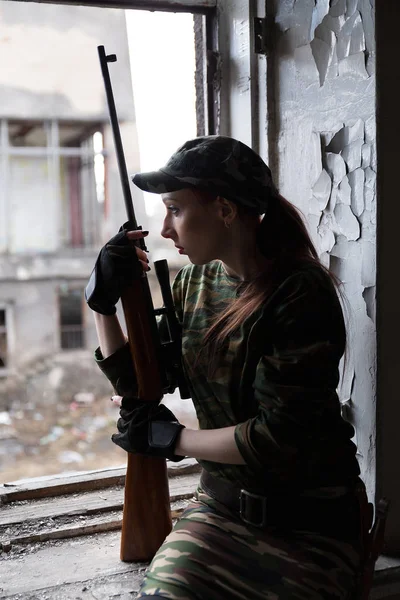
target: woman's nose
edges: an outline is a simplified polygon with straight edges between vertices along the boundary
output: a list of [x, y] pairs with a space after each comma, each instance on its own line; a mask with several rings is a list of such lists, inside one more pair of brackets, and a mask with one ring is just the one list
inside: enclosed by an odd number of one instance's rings
[[168, 239], [169, 238], [171, 238], [171, 229], [168, 225], [165, 218], [161, 231], [161, 236]]

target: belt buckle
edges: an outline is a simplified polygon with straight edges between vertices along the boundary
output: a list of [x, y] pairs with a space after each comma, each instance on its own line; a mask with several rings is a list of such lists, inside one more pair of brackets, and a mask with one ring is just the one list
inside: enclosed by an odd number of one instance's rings
[[[256, 527], [261, 528], [265, 527], [267, 523], [266, 519], [267, 515], [267, 501], [266, 497], [256, 494], [249, 492], [245, 489], [241, 489], [239, 500], [240, 504], [240, 516], [241, 520], [250, 525]], [[261, 520], [257, 522], [252, 521], [246, 516], [248, 499], [251, 501], [255, 500], [261, 502]]]

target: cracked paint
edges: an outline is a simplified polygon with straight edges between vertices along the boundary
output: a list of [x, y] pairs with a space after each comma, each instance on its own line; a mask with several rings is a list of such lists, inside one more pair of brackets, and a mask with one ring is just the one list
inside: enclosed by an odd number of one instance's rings
[[367, 315], [375, 323], [375, 307], [376, 293], [375, 286], [372, 287], [368, 287], [363, 290], [363, 298], [365, 302]]
[[[312, 52], [319, 75], [320, 86], [323, 86], [331, 68], [337, 63], [337, 69], [333, 69], [334, 76], [346, 76], [368, 78], [370, 75], [366, 68], [369, 52], [366, 43], [365, 24], [367, 20], [369, 30], [371, 26], [370, 14], [364, 5], [357, 10], [358, 4], [356, 0], [331, 0], [330, 4], [325, 0], [316, 0], [312, 15], [310, 31], [310, 43]], [[287, 34], [291, 35], [290, 28]], [[297, 30], [297, 39], [300, 35]]]
[[346, 0], [331, 0], [330, 5], [330, 14], [334, 17], [338, 17], [346, 13]]
[[333, 210], [337, 225], [337, 230], [349, 240], [355, 240], [359, 239], [360, 235], [360, 226], [359, 222], [349, 206], [342, 204], [337, 204]]
[[313, 9], [311, 22], [310, 39], [312, 40], [314, 36], [315, 30], [322, 22], [326, 16], [329, 12], [329, 0], [317, 0]]
[[322, 217], [317, 229], [320, 239], [319, 248], [321, 253], [327, 252], [331, 251], [335, 244], [335, 236], [331, 225], [331, 221], [325, 213]]
[[351, 189], [351, 205], [352, 211], [356, 216], [360, 216], [364, 209], [364, 183], [365, 175], [363, 169], [359, 168], [349, 174], [348, 177]]
[[296, 201], [307, 217], [308, 225], [322, 262], [340, 279], [345, 299], [343, 304], [348, 330], [347, 366], [342, 378], [339, 394], [346, 417], [355, 427], [362, 473], [370, 495], [374, 493], [375, 477], [373, 460], [375, 421], [374, 405], [376, 360], [375, 304], [376, 240], [376, 152], [375, 93], [374, 2], [367, 0], [302, 0], [294, 3], [287, 0], [276, 4], [277, 14], [276, 21], [281, 32], [278, 88], [279, 136], [276, 143], [279, 153], [280, 176], [284, 194]]
[[347, 174], [339, 184], [338, 188], [338, 192], [337, 196], [336, 203], [339, 204], [351, 205], [351, 194], [352, 190], [349, 181]]
[[361, 149], [362, 159], [362, 163], [361, 165], [363, 169], [365, 169], [370, 165], [371, 161], [371, 146], [368, 144], [363, 144]]
[[326, 28], [321, 24], [316, 30], [314, 38], [311, 43], [311, 47], [315, 62], [319, 73], [320, 83], [321, 87], [324, 84], [328, 71], [333, 59], [336, 41], [335, 33]]
[[342, 180], [346, 174], [346, 165], [342, 157], [338, 154], [328, 152], [325, 156], [325, 167], [327, 171], [332, 178], [334, 185], [338, 185]]
[[358, 4], [358, 0], [348, 0], [347, 3], [346, 19], [347, 18], [349, 17], [353, 14], [356, 9]]
[[351, 125], [345, 126], [338, 131], [334, 133], [329, 144], [328, 144], [326, 149], [328, 152], [339, 153], [343, 150], [344, 147], [350, 145], [354, 141], [358, 139], [364, 140], [364, 125], [363, 120], [359, 119]]
[[342, 157], [346, 163], [348, 171], [350, 172], [354, 171], [361, 166], [361, 162], [362, 158], [361, 154], [362, 150], [363, 140], [358, 140], [347, 146], [346, 145], [341, 154]]
[[[322, 148], [322, 163], [324, 167], [312, 188], [312, 195], [309, 205], [309, 211], [313, 218], [320, 218], [317, 227], [318, 248], [322, 261], [337, 273], [346, 279], [344, 275], [353, 257], [361, 257], [359, 288], [367, 318], [374, 322], [375, 316], [375, 287], [376, 265], [375, 228], [375, 213], [374, 209], [376, 181], [376, 173], [370, 165], [376, 121], [368, 119], [368, 124], [361, 119], [351, 121], [336, 131], [320, 133], [320, 144]], [[340, 392], [343, 416], [355, 425], [354, 416], [354, 408], [351, 401], [351, 393], [355, 380], [354, 363], [350, 360], [349, 368], [342, 373]], [[360, 457], [364, 454], [359, 452]]]
[[369, 75], [366, 69], [365, 60], [365, 56], [363, 52], [349, 56], [348, 57], [340, 61], [338, 67], [340, 76], [347, 76], [356, 78], [359, 77], [363, 79], [368, 79]]
[[313, 196], [317, 200], [318, 204], [318, 208], [321, 213], [326, 207], [330, 198], [332, 187], [332, 181], [329, 175], [325, 169], [323, 169], [320, 176], [315, 184], [313, 188]]
[[344, 360], [341, 366], [341, 392], [340, 396], [342, 405], [346, 404], [349, 408], [351, 403], [351, 396], [355, 378], [355, 374], [354, 367], [344, 364]]
[[356, 54], [365, 50], [365, 37], [360, 13], [357, 10], [350, 18], [346, 20], [343, 26], [337, 36], [338, 39], [337, 44], [337, 48], [338, 59], [341, 60], [351, 55]]

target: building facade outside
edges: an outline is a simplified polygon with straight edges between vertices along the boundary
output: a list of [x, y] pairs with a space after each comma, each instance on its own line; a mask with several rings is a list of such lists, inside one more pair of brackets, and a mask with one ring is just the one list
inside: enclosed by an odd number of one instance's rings
[[[94, 363], [93, 352], [98, 343], [92, 313], [85, 303], [83, 293], [100, 248], [127, 219], [97, 47], [103, 44], [107, 54], [117, 54], [117, 61], [109, 65], [128, 173], [140, 171], [138, 132], [134, 103], [126, 11], [117, 9], [4, 1], [0, 5], [0, 43], [4, 60], [0, 75], [0, 467], [2, 481], [60, 472], [66, 469], [91, 469], [123, 463], [126, 457], [109, 441], [117, 417], [108, 400], [113, 389]], [[138, 224], [155, 232], [160, 229], [164, 212], [161, 204], [149, 219], [142, 192], [132, 184], [131, 189]], [[151, 239], [152, 260], [162, 258], [169, 251], [171, 278], [184, 261], [172, 248], [165, 247], [159, 235]], [[149, 277], [155, 307], [161, 306], [161, 294], [153, 272]], [[181, 409], [193, 419], [193, 408], [190, 401]], [[192, 23], [189, 18], [186, 25], [189, 42]]]
[[[0, 75], [1, 163], [0, 217], [0, 375], [10, 378], [17, 372], [31, 366], [38, 360], [64, 349], [89, 348], [95, 344], [93, 321], [83, 302], [82, 292], [100, 246], [114, 233], [125, 219], [124, 208], [97, 51], [97, 45], [104, 45], [107, 52], [117, 54], [118, 61], [112, 69], [114, 93], [116, 98], [122, 134], [130, 142], [124, 145], [129, 172], [139, 171], [139, 158], [124, 11], [71, 6], [35, 5], [7, 1], [0, 4], [1, 38], [3, 65]], [[137, 190], [136, 205], [139, 220], [145, 223], [142, 194]]]
[[[123, 140], [128, 171], [139, 171], [139, 156], [125, 17], [123, 10], [8, 2], [0, 2], [1, 45], [3, 64], [0, 74], [0, 371], [0, 470], [5, 481], [75, 468], [96, 468], [103, 453], [108, 455], [104, 462], [123, 461], [123, 457], [113, 455], [109, 432], [116, 422], [101, 400], [111, 393], [110, 386], [94, 364], [93, 357], [96, 339], [93, 317], [84, 300], [83, 292], [100, 247], [115, 233], [126, 218], [97, 48], [101, 44], [118, 58], [111, 73]], [[146, 225], [142, 192], [133, 192], [138, 220]]]

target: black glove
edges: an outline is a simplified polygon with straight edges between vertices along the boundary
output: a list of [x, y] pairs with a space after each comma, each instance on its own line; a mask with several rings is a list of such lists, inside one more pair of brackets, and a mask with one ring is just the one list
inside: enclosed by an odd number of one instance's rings
[[184, 427], [167, 407], [157, 402], [143, 401], [136, 398], [123, 398], [121, 403], [120, 416], [117, 425], [119, 433], [112, 436], [112, 441], [127, 452], [165, 458], [178, 463], [185, 457], [175, 455], [174, 450], [178, 435]]
[[116, 305], [121, 296], [124, 289], [132, 280], [141, 276], [143, 272], [140, 262], [137, 257], [135, 246], [130, 242], [126, 235], [126, 229], [129, 224], [127, 222], [114, 237], [101, 249], [92, 272], [88, 283], [85, 289], [85, 298], [87, 303], [92, 310], [105, 315], [112, 315], [116, 313]]

